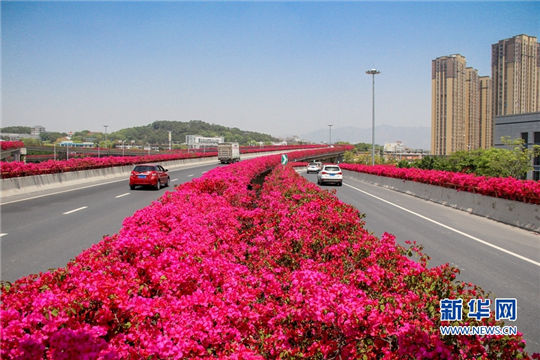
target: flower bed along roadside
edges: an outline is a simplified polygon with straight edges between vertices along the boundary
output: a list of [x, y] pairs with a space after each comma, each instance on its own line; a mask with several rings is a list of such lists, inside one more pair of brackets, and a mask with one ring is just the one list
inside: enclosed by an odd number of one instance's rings
[[535, 204], [540, 204], [540, 182], [532, 180], [521, 180], [510, 177], [502, 178], [478, 176], [471, 174], [460, 173], [436, 170], [425, 170], [414, 168], [398, 168], [388, 165], [378, 165], [372, 166], [357, 164], [347, 164], [343, 163], [339, 165], [342, 169], [375, 175], [395, 178], [451, 188], [461, 191], [465, 191], [512, 200]]
[[24, 147], [24, 143], [21, 141], [0, 141], [0, 146], [1, 150], [5, 151], [5, 150], [21, 148]]
[[[39, 163], [9, 162], [0, 162], [1, 178], [7, 178], [57, 173], [110, 167], [121, 166], [152, 162], [159, 162], [177, 160], [191, 158], [200, 158], [216, 156], [216, 152], [178, 153], [170, 153], [153, 155], [133, 156], [112, 156], [97, 158], [93, 157], [79, 158], [75, 158], [67, 160], [50, 160]], [[314, 152], [310, 154], [319, 154], [343, 150], [348, 150], [351, 146], [341, 146], [331, 149], [318, 149], [302, 150]], [[248, 152], [256, 152], [262, 149], [253, 149]], [[295, 154], [301, 153], [301, 151], [296, 151]], [[289, 148], [294, 148], [297, 146], [292, 146]], [[262, 151], [270, 150], [267, 148]], [[311, 148], [314, 146], [307, 146]], [[284, 146], [279, 148], [285, 148]]]
[[[481, 290], [454, 282], [455, 270], [447, 266], [427, 269], [423, 255], [418, 263], [405, 256], [409, 251], [397, 245], [388, 233], [379, 239], [366, 231], [358, 211], [302, 178], [290, 167], [277, 166], [266, 178], [262, 186], [252, 183], [255, 176], [278, 165], [281, 157], [274, 155], [216, 168], [200, 178], [180, 186], [125, 220], [119, 233], [108, 237], [81, 254], [64, 268], [51, 272], [25, 277], [12, 284], [4, 283], [1, 298], [1, 356], [6, 359], [177, 359], [200, 358], [241, 359], [381, 359], [451, 358], [500, 359], [527, 358], [521, 336], [441, 336], [438, 304], [441, 298], [462, 298], [464, 302], [483, 295]], [[480, 323], [469, 319], [461, 325], [476, 325]], [[493, 325], [493, 320], [482, 320], [483, 325]]]

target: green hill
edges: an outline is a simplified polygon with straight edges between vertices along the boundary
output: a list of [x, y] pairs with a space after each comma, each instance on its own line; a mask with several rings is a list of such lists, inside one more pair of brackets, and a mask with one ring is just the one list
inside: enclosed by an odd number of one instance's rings
[[172, 131], [172, 138], [174, 143], [184, 143], [186, 135], [198, 135], [208, 137], [219, 137], [223, 136], [226, 142], [237, 142], [241, 145], [247, 145], [254, 142], [274, 142], [280, 140], [270, 135], [249, 131], [244, 131], [237, 128], [231, 128], [219, 125], [210, 124], [199, 120], [193, 120], [188, 122], [174, 121], [156, 121], [149, 125], [122, 129], [112, 133], [108, 137], [112, 140], [133, 140], [137, 142], [155, 144], [164, 144], [168, 143], [168, 131]]

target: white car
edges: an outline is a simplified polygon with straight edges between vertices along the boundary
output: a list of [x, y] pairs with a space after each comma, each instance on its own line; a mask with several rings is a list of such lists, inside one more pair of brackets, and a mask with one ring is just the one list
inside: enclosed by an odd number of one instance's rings
[[312, 172], [317, 173], [321, 170], [322, 166], [322, 164], [318, 162], [312, 162], [308, 164], [307, 168], [307, 172], [308, 174]]
[[317, 182], [320, 186], [325, 183], [334, 183], [340, 186], [342, 185], [343, 175], [342, 171], [338, 165], [332, 164], [330, 165], [324, 165], [321, 170], [317, 176]]

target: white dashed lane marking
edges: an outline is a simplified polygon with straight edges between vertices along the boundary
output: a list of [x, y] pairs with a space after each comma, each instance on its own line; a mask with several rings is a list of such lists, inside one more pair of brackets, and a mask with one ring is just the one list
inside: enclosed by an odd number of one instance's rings
[[65, 212], [62, 214], [66, 215], [82, 210], [88, 208], [88, 206], [85, 206], [72, 210]]
[[129, 193], [125, 193], [120, 195], [115, 196], [115, 198], [120, 198], [131, 194]]

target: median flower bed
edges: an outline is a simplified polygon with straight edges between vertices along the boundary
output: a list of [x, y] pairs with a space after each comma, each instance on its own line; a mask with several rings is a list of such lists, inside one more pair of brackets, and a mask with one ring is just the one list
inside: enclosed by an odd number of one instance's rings
[[389, 165], [378, 165], [372, 166], [357, 164], [340, 164], [340, 168], [348, 170], [376, 175], [396, 178], [452, 188], [461, 191], [467, 191], [480, 194], [535, 204], [540, 204], [540, 182], [532, 180], [521, 180], [509, 177], [504, 178], [477, 176], [470, 174], [436, 170], [425, 170], [414, 168], [399, 168]]
[[[408, 249], [397, 246], [392, 235], [386, 234], [379, 239], [364, 229], [361, 213], [298, 176], [291, 167], [277, 166], [262, 183], [258, 175], [278, 165], [281, 156], [273, 155], [218, 168], [197, 179], [178, 187], [125, 220], [119, 233], [108, 237], [82, 253], [64, 268], [23, 278], [12, 284], [3, 284], [1, 300], [1, 357], [7, 359], [170, 359], [193, 358], [248, 359], [310, 359], [496, 358], [513, 359], [524, 355], [522, 337], [439, 336], [439, 299], [460, 297], [466, 300], [483, 295], [481, 290], [454, 282], [455, 270], [445, 266], [428, 269], [423, 254], [417, 263], [407, 256], [407, 252], [418, 252], [415, 245]], [[466, 320], [462, 325], [473, 325], [477, 322]]]

